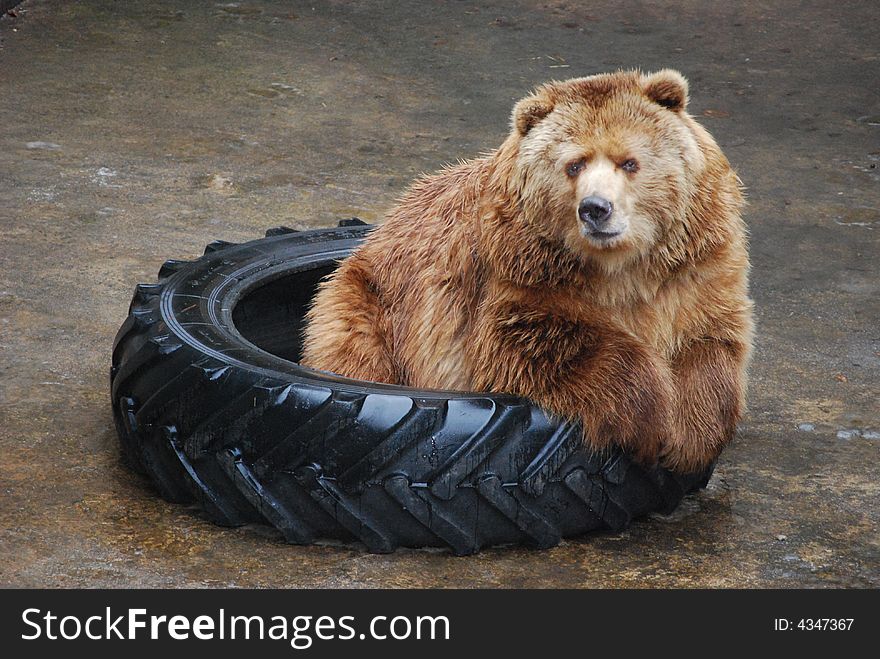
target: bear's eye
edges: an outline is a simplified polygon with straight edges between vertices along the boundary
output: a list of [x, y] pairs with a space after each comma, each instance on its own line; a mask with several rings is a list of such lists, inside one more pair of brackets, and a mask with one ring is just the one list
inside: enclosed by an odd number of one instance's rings
[[566, 172], [567, 176], [571, 177], [575, 177], [582, 171], [585, 166], [585, 159], [581, 159], [570, 163], [566, 167]]
[[623, 170], [629, 173], [634, 173], [639, 170], [639, 166], [638, 162], [634, 159], [626, 159], [620, 166]]

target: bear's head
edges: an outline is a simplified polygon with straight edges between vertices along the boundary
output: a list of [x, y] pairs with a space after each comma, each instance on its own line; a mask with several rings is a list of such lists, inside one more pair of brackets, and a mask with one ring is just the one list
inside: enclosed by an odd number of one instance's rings
[[579, 256], [613, 269], [657, 250], [675, 235], [678, 241], [686, 239], [694, 202], [710, 160], [721, 162], [730, 175], [722, 183], [737, 189], [736, 179], [711, 137], [686, 112], [689, 85], [682, 75], [671, 69], [650, 74], [628, 71], [549, 83], [517, 103], [513, 111], [511, 134], [506, 143], [511, 161], [510, 180], [526, 221], [547, 238]]

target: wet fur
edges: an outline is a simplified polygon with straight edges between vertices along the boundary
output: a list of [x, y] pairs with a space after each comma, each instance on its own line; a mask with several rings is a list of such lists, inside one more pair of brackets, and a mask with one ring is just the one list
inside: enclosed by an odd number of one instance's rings
[[[429, 388], [507, 392], [529, 397], [556, 414], [581, 421], [586, 442], [596, 450], [617, 442], [647, 464], [657, 461], [684, 473], [711, 463], [732, 436], [745, 405], [746, 371], [752, 340], [751, 302], [747, 296], [748, 259], [739, 182], [714, 140], [686, 112], [687, 84], [677, 71], [623, 72], [544, 85], [514, 107], [511, 133], [498, 150], [417, 181], [380, 227], [322, 284], [308, 317], [303, 364], [354, 378]], [[633, 228], [629, 242], [602, 250], [583, 243], [572, 209], [583, 181], [566, 179], [557, 163], [573, 150], [612, 160], [634, 148], [642, 150], [644, 175], [625, 180], [620, 204], [630, 208]]]

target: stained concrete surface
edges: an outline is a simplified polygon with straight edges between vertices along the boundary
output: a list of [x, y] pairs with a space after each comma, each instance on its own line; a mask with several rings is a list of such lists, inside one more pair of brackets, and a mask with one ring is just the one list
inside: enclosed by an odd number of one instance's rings
[[[880, 452], [880, 155], [880, 13], [872, 3], [843, 0], [834, 3], [618, 2], [484, 2], [408, 3], [245, 1], [232, 3], [27, 0], [0, 23], [0, 584], [18, 586], [428, 586], [771, 586], [879, 586], [878, 459]], [[495, 147], [504, 136], [512, 102], [544, 80], [635, 66], [680, 68], [691, 80], [693, 113], [713, 132], [748, 186], [758, 332], [748, 416], [706, 492], [688, 498], [674, 515], [640, 520], [626, 532], [594, 534], [543, 552], [497, 548], [466, 559], [430, 551], [402, 551], [377, 557], [352, 546], [290, 547], [262, 528], [222, 529], [203, 521], [196, 511], [161, 501], [145, 481], [120, 467], [110, 413], [107, 378], [111, 343], [137, 281], [151, 281], [163, 259], [193, 257], [212, 239], [248, 241], [270, 226], [320, 227], [352, 214], [375, 222], [416, 174]]]

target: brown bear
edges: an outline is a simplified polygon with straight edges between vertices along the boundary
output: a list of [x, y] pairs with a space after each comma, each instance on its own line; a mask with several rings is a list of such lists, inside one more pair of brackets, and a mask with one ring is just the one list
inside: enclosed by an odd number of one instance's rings
[[697, 470], [714, 460], [733, 433], [743, 410], [753, 331], [746, 230], [740, 214], [743, 201], [739, 180], [712, 137], [686, 112], [689, 85], [679, 72], [666, 69], [653, 74], [625, 71], [545, 84], [514, 106], [511, 132], [497, 151], [416, 181], [378, 229], [320, 286], [307, 320], [302, 364], [353, 378], [425, 388], [505, 392], [528, 397], [552, 413], [581, 422], [587, 445], [599, 451], [614, 441], [647, 465], [657, 462], [682, 473]]

